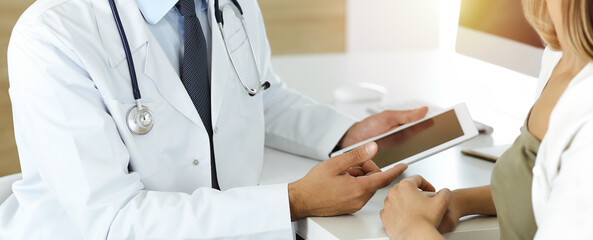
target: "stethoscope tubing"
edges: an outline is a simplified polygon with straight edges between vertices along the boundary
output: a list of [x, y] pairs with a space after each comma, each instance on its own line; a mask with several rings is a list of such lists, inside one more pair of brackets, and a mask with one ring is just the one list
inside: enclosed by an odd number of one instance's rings
[[134, 98], [137, 102], [141, 98], [141, 94], [139, 89], [138, 84], [136, 73], [130, 48], [125, 31], [115, 4], [114, 0], [108, 0], [111, 7], [112, 13], [117, 26], [120, 37], [124, 50], [131, 79], [132, 89]]
[[131, 80], [132, 89], [135, 102], [135, 106], [131, 107], [126, 116], [126, 123], [130, 131], [135, 134], [141, 135], [148, 134], [154, 125], [154, 121], [152, 116], [152, 112], [141, 104], [141, 94], [138, 85], [138, 83], [132, 55], [124, 28], [122, 23], [116, 6], [114, 0], [108, 0], [120, 37], [123, 46], [127, 64]]

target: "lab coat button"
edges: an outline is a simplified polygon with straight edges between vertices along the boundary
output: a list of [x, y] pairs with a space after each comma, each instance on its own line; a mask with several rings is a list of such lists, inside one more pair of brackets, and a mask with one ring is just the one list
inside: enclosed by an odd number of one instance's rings
[[218, 131], [218, 130], [217, 126], [216, 128], [215, 126], [213, 130], [216, 135]]
[[196, 158], [194, 161], [193, 159], [193, 165], [196, 166], [200, 163], [199, 162]]

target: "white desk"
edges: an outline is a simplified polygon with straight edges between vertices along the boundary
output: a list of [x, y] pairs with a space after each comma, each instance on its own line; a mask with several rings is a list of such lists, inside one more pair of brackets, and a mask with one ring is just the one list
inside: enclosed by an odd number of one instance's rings
[[[454, 54], [445, 54], [434, 51], [378, 54], [342, 54], [290, 56], [276, 57], [272, 60], [277, 73], [284, 78], [288, 85], [323, 103], [332, 103], [332, 90], [339, 86], [363, 81], [376, 83], [384, 86], [389, 90], [388, 102], [409, 99], [422, 99], [444, 107], [460, 102], [466, 102], [474, 119], [494, 127], [494, 133], [490, 135], [482, 135], [459, 146], [440, 153], [411, 165], [401, 178], [416, 174], [422, 175], [438, 189], [446, 187], [452, 189], [479, 186], [489, 184], [493, 163], [462, 155], [459, 149], [471, 147], [481, 147], [511, 143], [518, 134], [524, 117], [533, 102], [537, 84], [534, 78], [520, 74], [475, 60]], [[387, 239], [379, 215], [387, 192], [387, 188], [378, 191], [365, 207], [355, 214], [332, 217], [311, 217], [297, 222], [297, 233], [307, 239]], [[294, 181], [304, 176], [318, 161], [304, 158], [271, 149], [266, 149], [262, 184]], [[447, 239], [498, 239], [498, 230], [495, 217], [488, 218], [474, 218], [461, 223], [453, 233], [446, 235]], [[365, 106], [355, 104], [347, 106], [340, 105], [341, 109], [358, 117], [366, 115]]]

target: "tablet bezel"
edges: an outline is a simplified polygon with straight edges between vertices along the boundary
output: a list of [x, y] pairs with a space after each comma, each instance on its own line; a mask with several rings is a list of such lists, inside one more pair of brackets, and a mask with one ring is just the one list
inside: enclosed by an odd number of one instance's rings
[[399, 126], [387, 132], [360, 142], [337, 151], [332, 153], [330, 157], [336, 156], [352, 150], [369, 142], [375, 141], [382, 138], [412, 126], [428, 119], [433, 118], [449, 111], [453, 109], [463, 132], [463, 135], [418, 153], [382, 168], [383, 171], [392, 167], [398, 163], [405, 163], [410, 164], [445, 150], [470, 139], [478, 135], [478, 130], [477, 130], [465, 103], [461, 103], [452, 107], [435, 113], [416, 121]]

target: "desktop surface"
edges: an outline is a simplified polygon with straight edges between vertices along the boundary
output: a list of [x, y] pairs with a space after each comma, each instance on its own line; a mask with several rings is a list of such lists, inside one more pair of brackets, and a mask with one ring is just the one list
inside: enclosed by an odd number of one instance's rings
[[[417, 174], [424, 177], [438, 189], [443, 188], [458, 189], [486, 185], [490, 183], [491, 173], [494, 163], [460, 154], [460, 150], [464, 148], [490, 144], [492, 140], [490, 136], [481, 135], [470, 141], [410, 165], [406, 171], [388, 187], [378, 190], [365, 206], [359, 211], [353, 214], [330, 217], [310, 217], [297, 222], [297, 233], [306, 239], [388, 239], [378, 213], [383, 207], [383, 202], [389, 188], [406, 177]], [[302, 177], [314, 166], [320, 161], [308, 159], [272, 149], [265, 149], [265, 157], [264, 170], [261, 184], [270, 184], [296, 181]], [[472, 218], [461, 223], [454, 232], [444, 235], [449, 239], [474, 239], [466, 236], [480, 236], [480, 239], [498, 239], [498, 227], [495, 216], [487, 218]]]

